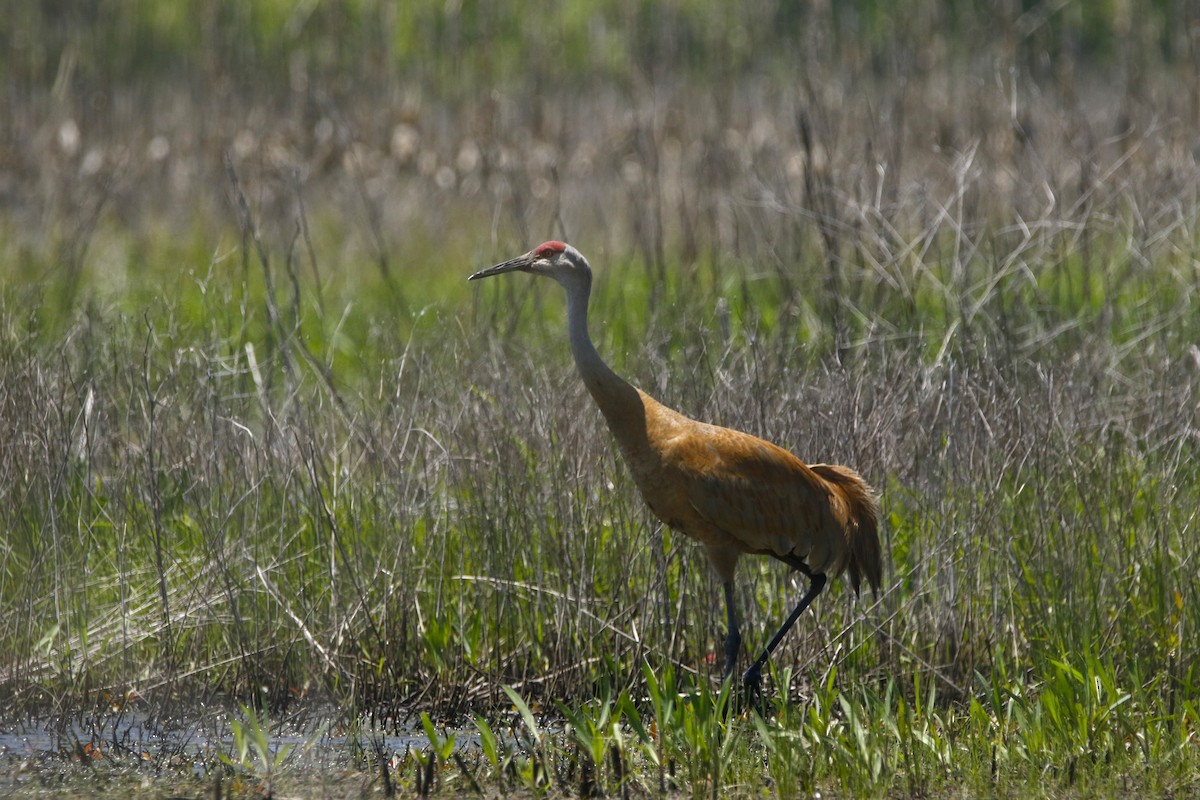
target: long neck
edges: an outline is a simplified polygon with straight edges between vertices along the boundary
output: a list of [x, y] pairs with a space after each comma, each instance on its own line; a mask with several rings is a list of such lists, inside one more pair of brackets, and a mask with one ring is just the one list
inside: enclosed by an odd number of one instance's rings
[[567, 289], [568, 303], [568, 326], [570, 345], [578, 371], [590, 393], [599, 407], [618, 443], [627, 456], [640, 452], [646, 444], [645, 409], [639, 391], [619, 376], [601, 359], [588, 334], [588, 304], [591, 285], [589, 279]]

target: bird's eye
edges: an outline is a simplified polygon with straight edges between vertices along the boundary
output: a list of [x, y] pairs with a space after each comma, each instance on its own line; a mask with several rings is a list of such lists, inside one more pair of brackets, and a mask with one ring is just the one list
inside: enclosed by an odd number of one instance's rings
[[561, 242], [555, 241], [549, 241], [538, 247], [535, 253], [536, 258], [550, 260], [565, 251], [566, 245]]

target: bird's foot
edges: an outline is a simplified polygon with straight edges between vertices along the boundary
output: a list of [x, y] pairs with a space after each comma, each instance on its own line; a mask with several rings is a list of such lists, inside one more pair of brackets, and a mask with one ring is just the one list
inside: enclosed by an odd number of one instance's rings
[[741, 707], [745, 709], [751, 709], [762, 715], [766, 715], [768, 702], [764, 697], [762, 690], [761, 666], [753, 665], [742, 674], [742, 684], [739, 692]]
[[743, 686], [748, 692], [757, 693], [761, 687], [761, 669], [757, 664], [752, 666], [743, 674], [742, 679]]

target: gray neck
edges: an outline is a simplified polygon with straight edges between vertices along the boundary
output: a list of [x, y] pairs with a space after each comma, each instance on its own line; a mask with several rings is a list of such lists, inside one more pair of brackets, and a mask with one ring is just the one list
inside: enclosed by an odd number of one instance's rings
[[567, 299], [568, 305], [568, 331], [571, 350], [579, 372], [589, 389], [594, 395], [597, 390], [627, 383], [613, 372], [602, 359], [595, 348], [588, 331], [588, 309], [591, 286], [590, 278], [586, 281], [568, 289]]
[[610, 369], [596, 350], [588, 333], [588, 305], [591, 283], [589, 278], [567, 288], [568, 302], [568, 329], [571, 350], [580, 376], [603, 414], [615, 438], [627, 455], [642, 449], [645, 442], [645, 410], [640, 392]]

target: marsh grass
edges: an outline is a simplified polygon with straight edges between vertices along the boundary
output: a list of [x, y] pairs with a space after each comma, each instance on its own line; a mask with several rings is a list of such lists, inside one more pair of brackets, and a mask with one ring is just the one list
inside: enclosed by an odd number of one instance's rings
[[[1196, 509], [1200, 507], [1197, 193], [1192, 94], [1172, 91], [1173, 70], [1114, 100], [1083, 79], [966, 70], [872, 77], [813, 64], [798, 89], [771, 76], [731, 76], [713, 91], [686, 82], [604, 83], [588, 93], [516, 88], [489, 112], [393, 98], [421, 124], [377, 118], [368, 102], [209, 120], [212, 147], [176, 144], [160, 164], [133, 157], [155, 133], [93, 135], [72, 155], [51, 119], [34, 206], [4, 221], [0, 367], [0, 690], [13, 710], [72, 714], [90, 706], [164, 708], [182, 699], [240, 697], [264, 714], [331, 696], [355, 724], [426, 730], [431, 751], [392, 761], [362, 745], [367, 770], [418, 794], [495, 786], [534, 793], [779, 793], [907, 794], [1060, 792], [1196, 792]], [[465, 275], [552, 235], [571, 238], [597, 267], [592, 333], [616, 369], [686, 414], [767, 436], [809, 460], [852, 463], [881, 490], [888, 559], [882, 591], [857, 598], [837, 581], [777, 653], [767, 704], [755, 712], [716, 685], [724, 626], [719, 590], [698, 550], [648, 516], [569, 362], [558, 289], [518, 278], [468, 289]], [[799, 594], [781, 568], [748, 558], [739, 571], [748, 650], [758, 646]], [[446, 745], [474, 724], [480, 751], [463, 755]], [[96, 175], [78, 180], [89, 146], [103, 153]]]

